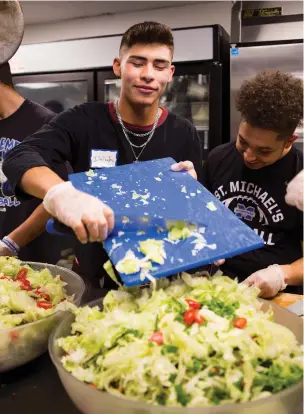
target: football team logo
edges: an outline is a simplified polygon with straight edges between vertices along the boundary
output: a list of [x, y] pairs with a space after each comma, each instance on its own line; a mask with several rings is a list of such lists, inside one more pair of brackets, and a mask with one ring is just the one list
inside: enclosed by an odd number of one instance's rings
[[244, 196], [238, 195], [240, 196], [235, 196], [222, 201], [224, 205], [235, 213], [241, 220], [253, 222], [255, 219], [261, 224], [267, 226], [269, 223], [267, 218], [265, 214], [256, 201], [252, 197]]
[[252, 221], [254, 218], [256, 214], [255, 215], [255, 210], [254, 206], [250, 206], [246, 207], [244, 204], [238, 203], [234, 210], [235, 215], [241, 219], [249, 221]]

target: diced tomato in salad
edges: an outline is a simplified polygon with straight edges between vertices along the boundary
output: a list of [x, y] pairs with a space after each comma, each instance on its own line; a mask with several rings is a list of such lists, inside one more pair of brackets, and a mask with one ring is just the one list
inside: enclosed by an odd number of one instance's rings
[[185, 299], [185, 300], [188, 304], [190, 308], [194, 309], [198, 309], [196, 310], [200, 309], [201, 306], [200, 303], [194, 300], [190, 299]]
[[32, 288], [29, 281], [26, 279], [21, 279], [20, 281], [19, 279], [20, 286], [22, 290], [31, 291], [32, 291]]
[[184, 321], [187, 326], [191, 326], [194, 322], [195, 323], [201, 324], [205, 322], [205, 319], [202, 317], [197, 309], [190, 309], [186, 311], [184, 315]]
[[242, 329], [247, 325], [247, 321], [246, 319], [241, 317], [237, 317], [236, 319], [235, 317], [233, 324], [235, 328]]
[[22, 268], [22, 270], [21, 268], [17, 274], [16, 279], [19, 280], [26, 280], [28, 272], [28, 269], [26, 268]]
[[53, 304], [52, 306], [52, 303], [45, 301], [37, 301], [36, 304], [39, 308], [48, 309], [52, 308]]
[[151, 337], [149, 339], [150, 342], [154, 342], [159, 345], [162, 345], [164, 343], [163, 336], [162, 332], [160, 331], [156, 331], [158, 332], [153, 333]]

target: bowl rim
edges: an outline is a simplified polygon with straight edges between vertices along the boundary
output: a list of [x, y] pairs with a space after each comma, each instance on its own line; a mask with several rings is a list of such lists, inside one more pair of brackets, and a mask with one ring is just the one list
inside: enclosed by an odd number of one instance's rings
[[[230, 403], [214, 406], [206, 406], [200, 405], [192, 407], [164, 406], [137, 401], [126, 397], [112, 394], [106, 391], [91, 388], [84, 382], [79, 380], [66, 370], [61, 361], [54, 352], [54, 339], [56, 332], [65, 321], [64, 317], [56, 326], [53, 330], [49, 338], [48, 345], [49, 354], [52, 361], [57, 370], [57, 373], [62, 381], [61, 377], [59, 373], [61, 371], [68, 375], [75, 382], [83, 386], [87, 386], [88, 391], [95, 394], [100, 393], [105, 394], [114, 399], [118, 398], [125, 404], [135, 405], [134, 409], [156, 410], [157, 408], [161, 408], [163, 413], [171, 414], [173, 409], [175, 414], [185, 414], [185, 412], [198, 414], [197, 410], [208, 410], [205, 414], [218, 413], [219, 409], [227, 414], [231, 414], [233, 408], [238, 407], [242, 407], [242, 409], [258, 407], [265, 404], [271, 404], [271, 402], [280, 398], [283, 398], [303, 388], [303, 380], [275, 394], [252, 401], [241, 403]], [[282, 307], [277, 304], [264, 299], [258, 298], [259, 301], [275, 309], [279, 309], [290, 316], [299, 319], [297, 316], [287, 309]], [[96, 306], [104, 300], [104, 296], [82, 305], [79, 307], [89, 306], [91, 307]]]
[[[25, 261], [21, 261], [21, 264], [28, 265], [40, 265], [45, 267], [43, 268], [52, 268], [61, 269], [68, 272], [76, 278], [81, 284], [81, 289], [79, 293], [74, 297], [73, 304], [78, 301], [80, 301], [85, 291], [85, 284], [82, 278], [76, 273], [72, 270], [59, 266], [52, 264], [37, 262]], [[0, 334], [7, 334], [12, 331], [22, 330], [26, 327], [31, 327], [29, 326], [37, 325], [43, 321], [45, 321], [61, 313], [67, 312], [68, 311], [59, 310], [55, 312], [36, 321], [25, 323], [12, 328], [0, 328]]]

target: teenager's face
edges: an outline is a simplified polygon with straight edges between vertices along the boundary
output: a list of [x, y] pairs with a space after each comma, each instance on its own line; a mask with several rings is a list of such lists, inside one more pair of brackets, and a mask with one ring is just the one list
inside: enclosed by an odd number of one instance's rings
[[122, 51], [122, 55], [120, 59], [116, 58], [113, 64], [113, 70], [116, 75], [121, 77], [122, 83], [121, 92], [121, 96], [133, 104], [140, 104], [149, 106], [156, 102], [164, 92], [167, 85], [172, 79], [175, 67], [171, 63], [172, 58], [170, 49], [167, 46], [159, 44], [136, 44], [130, 48]]
[[284, 156], [289, 150], [296, 137], [292, 136], [289, 140], [281, 140], [277, 139], [278, 134], [275, 132], [254, 127], [244, 121], [240, 123], [236, 144], [238, 151], [242, 154], [245, 165], [251, 169], [259, 169], [269, 165], [273, 164]]

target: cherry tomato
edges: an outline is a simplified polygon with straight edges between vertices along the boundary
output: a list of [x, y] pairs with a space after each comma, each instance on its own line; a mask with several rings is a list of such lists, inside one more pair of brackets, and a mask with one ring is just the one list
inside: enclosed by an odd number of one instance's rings
[[194, 318], [194, 322], [199, 323], [197, 324], [201, 324], [205, 323], [205, 321], [204, 317], [200, 315], [198, 311], [195, 314]]
[[37, 303], [36, 303], [39, 308], [48, 309], [52, 308], [52, 304], [50, 302], [44, 301], [37, 301]]
[[154, 342], [159, 345], [162, 345], [164, 341], [163, 340], [163, 336], [161, 331], [158, 331], [154, 333], [153, 334], [149, 339], [150, 342]]
[[29, 281], [26, 279], [21, 279], [20, 281], [19, 279], [20, 286], [22, 290], [31, 291], [32, 289], [32, 288]]
[[189, 326], [195, 323], [201, 324], [205, 322], [205, 319], [200, 314], [198, 310], [196, 309], [190, 309], [186, 311], [184, 315], [184, 321], [187, 326]]
[[29, 269], [23, 268], [22, 269], [21, 268], [17, 274], [16, 279], [19, 280], [25, 280], [27, 276], [28, 270]]
[[193, 309], [198, 309], [196, 310], [200, 309], [201, 305], [200, 307], [200, 303], [194, 300], [190, 299], [188, 299], [184, 300], [188, 303], [189, 307]]
[[246, 326], [247, 322], [247, 320], [246, 319], [241, 317], [237, 317], [236, 319], [235, 317], [233, 324], [235, 328], [242, 329]]
[[193, 309], [188, 309], [184, 314], [184, 321], [187, 326], [189, 326], [193, 324], [194, 323], [197, 310]]
[[40, 295], [44, 300], [49, 301], [51, 300], [50, 295], [46, 293], [40, 293]]

